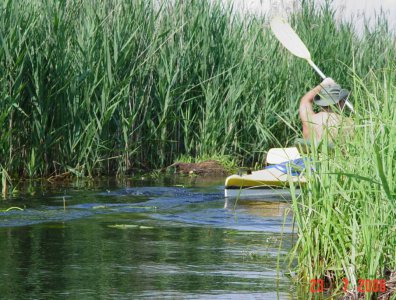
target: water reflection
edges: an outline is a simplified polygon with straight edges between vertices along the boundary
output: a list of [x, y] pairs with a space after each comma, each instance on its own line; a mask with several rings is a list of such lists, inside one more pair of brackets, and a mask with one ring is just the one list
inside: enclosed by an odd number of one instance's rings
[[250, 213], [250, 214], [259, 216], [264, 217], [282, 217], [286, 214], [291, 216], [290, 213], [290, 203], [283, 201], [273, 201], [271, 198], [271, 201], [266, 201], [262, 199], [258, 200], [254, 200], [230, 199], [226, 198], [224, 208], [227, 209], [239, 209], [239, 210], [243, 209]]
[[[287, 210], [288, 203], [240, 202], [225, 209], [221, 185], [207, 187], [193, 186], [189, 188], [177, 187], [135, 187], [103, 186], [90, 190], [75, 190], [67, 192], [67, 205], [64, 211], [62, 196], [55, 193], [31, 200], [35, 203], [22, 212], [14, 211], [0, 214], [0, 275], [2, 279], [0, 283], [1, 296], [5, 299], [125, 299], [144, 298], [235, 299], [246, 298], [250, 299], [293, 298], [289, 291], [290, 283], [287, 278], [277, 272], [276, 262], [278, 254], [282, 261], [291, 245], [291, 234], [282, 234], [283, 212]], [[282, 250], [279, 254], [279, 249], [282, 241]], [[277, 275], [281, 276], [277, 283]]]

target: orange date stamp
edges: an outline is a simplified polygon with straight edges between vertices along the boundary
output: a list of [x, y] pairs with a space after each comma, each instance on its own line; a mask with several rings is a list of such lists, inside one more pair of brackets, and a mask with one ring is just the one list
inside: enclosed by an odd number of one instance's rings
[[[379, 292], [386, 292], [386, 283], [385, 279], [359, 279], [358, 282], [357, 288], [357, 292], [361, 293], [374, 292], [374, 293]], [[324, 292], [325, 288], [325, 283], [323, 279], [311, 279], [310, 282], [310, 292], [313, 293], [319, 293]], [[348, 291], [349, 281], [347, 278], [343, 278], [342, 280], [344, 284], [343, 289], [344, 293]]]

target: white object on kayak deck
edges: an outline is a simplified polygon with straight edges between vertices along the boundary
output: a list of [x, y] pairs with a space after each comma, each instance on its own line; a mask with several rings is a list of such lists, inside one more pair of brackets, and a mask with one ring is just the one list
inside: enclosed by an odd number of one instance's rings
[[297, 148], [295, 147], [292, 147], [288, 148], [271, 148], [268, 152], [266, 159], [266, 163], [269, 164], [278, 164], [289, 161], [301, 158], [301, 157]]

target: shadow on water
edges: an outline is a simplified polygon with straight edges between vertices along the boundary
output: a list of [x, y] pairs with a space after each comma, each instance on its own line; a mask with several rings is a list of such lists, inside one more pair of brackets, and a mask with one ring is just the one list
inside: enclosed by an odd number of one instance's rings
[[292, 244], [291, 217], [283, 218], [289, 207], [288, 202], [232, 201], [225, 207], [222, 185], [214, 181], [210, 184], [191, 184], [187, 186], [145, 185], [99, 184], [89, 188], [64, 188], [3, 201], [0, 208], [25, 204], [24, 211], [14, 210], [0, 213], [0, 257], [3, 262], [0, 266], [2, 295], [8, 299], [27, 298], [46, 299], [50, 298], [89, 299], [175, 298], [204, 299], [290, 299], [294, 297], [290, 291], [291, 283], [283, 274], [277, 282], [277, 256], [283, 261]]

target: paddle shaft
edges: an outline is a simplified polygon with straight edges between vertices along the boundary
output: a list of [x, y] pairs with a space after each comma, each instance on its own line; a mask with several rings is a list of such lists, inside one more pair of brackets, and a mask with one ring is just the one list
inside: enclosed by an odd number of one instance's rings
[[316, 66], [311, 59], [307, 59], [308, 62], [311, 66], [319, 75], [322, 79], [325, 79], [326, 77], [324, 73]]

